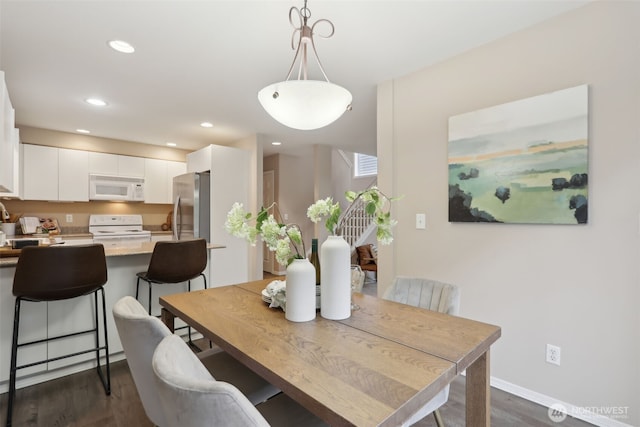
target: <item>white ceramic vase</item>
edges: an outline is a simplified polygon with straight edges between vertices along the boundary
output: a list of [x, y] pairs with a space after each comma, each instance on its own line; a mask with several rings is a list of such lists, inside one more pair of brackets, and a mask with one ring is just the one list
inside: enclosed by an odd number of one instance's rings
[[351, 314], [351, 272], [350, 268], [351, 262], [351, 253], [349, 244], [340, 236], [329, 236], [326, 241], [322, 244], [320, 254], [320, 262], [322, 274], [321, 281], [321, 316], [328, 319], [335, 320], [339, 320], [349, 318]]
[[315, 269], [308, 259], [294, 259], [288, 266], [286, 270], [286, 300], [285, 319], [295, 322], [305, 322], [315, 319], [316, 313], [316, 283]]

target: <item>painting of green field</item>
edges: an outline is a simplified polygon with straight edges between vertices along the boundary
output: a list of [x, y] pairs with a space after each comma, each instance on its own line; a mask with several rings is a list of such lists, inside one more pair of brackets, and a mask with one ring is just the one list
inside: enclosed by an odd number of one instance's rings
[[449, 171], [449, 222], [490, 222], [546, 224], [584, 224], [588, 220], [588, 85], [563, 90], [451, 117], [449, 123], [448, 161]]

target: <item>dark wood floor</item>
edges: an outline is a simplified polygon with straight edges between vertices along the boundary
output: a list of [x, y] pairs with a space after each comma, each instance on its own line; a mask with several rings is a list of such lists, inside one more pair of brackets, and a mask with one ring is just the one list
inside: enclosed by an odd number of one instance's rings
[[[14, 427], [76, 427], [103, 426], [126, 427], [136, 426], [145, 427], [153, 425], [146, 417], [125, 360], [112, 364], [112, 396], [106, 396], [95, 371], [87, 371], [18, 390], [14, 407]], [[491, 389], [492, 425], [496, 427], [531, 426], [548, 426], [581, 427], [591, 425], [568, 417], [563, 423], [552, 423], [547, 415], [547, 409], [499, 390]], [[448, 403], [441, 408], [441, 413], [448, 427], [464, 426], [464, 379], [458, 378], [452, 384]], [[0, 422], [4, 425], [6, 417], [7, 393], [0, 395]], [[433, 416], [429, 416], [414, 426], [419, 427], [436, 426]]]

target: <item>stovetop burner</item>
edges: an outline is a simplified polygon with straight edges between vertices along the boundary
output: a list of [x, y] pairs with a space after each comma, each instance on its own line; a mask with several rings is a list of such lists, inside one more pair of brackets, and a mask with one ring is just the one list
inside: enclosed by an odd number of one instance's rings
[[94, 240], [98, 240], [104, 238], [139, 238], [146, 241], [150, 240], [151, 231], [143, 230], [141, 215], [90, 215], [89, 230], [94, 236]]

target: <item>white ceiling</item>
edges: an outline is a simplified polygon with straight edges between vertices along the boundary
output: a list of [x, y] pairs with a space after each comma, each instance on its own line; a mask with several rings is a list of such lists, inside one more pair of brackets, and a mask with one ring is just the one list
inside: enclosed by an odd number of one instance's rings
[[[335, 24], [335, 34], [331, 39], [316, 39], [318, 53], [330, 80], [353, 92], [353, 109], [328, 127], [314, 131], [294, 131], [274, 121], [259, 105], [256, 94], [265, 85], [284, 79], [293, 58], [288, 10], [292, 6], [303, 7], [303, 0], [263, 1], [148, 1], [103, 0], [99, 1], [68, 1], [0, 0], [0, 69], [4, 69], [17, 124], [69, 132], [82, 128], [90, 130], [92, 135], [151, 144], [178, 143], [178, 148], [193, 150], [212, 143], [224, 145], [255, 133], [264, 134], [266, 141], [281, 140], [281, 148], [265, 147], [265, 153], [284, 152], [295, 147], [326, 144], [352, 151], [376, 154], [376, 84], [420, 69], [585, 4], [588, 0], [496, 0], [364, 1], [310, 0], [311, 22], [324, 17]], [[126, 40], [135, 46], [137, 52], [128, 56], [106, 47], [111, 39]], [[85, 104], [85, 97], [102, 97], [110, 104], [102, 109]], [[211, 121], [215, 126], [209, 130], [199, 126], [200, 121]]]

